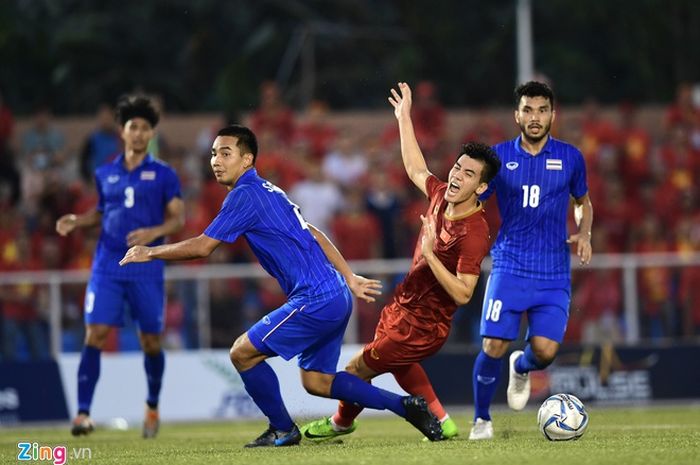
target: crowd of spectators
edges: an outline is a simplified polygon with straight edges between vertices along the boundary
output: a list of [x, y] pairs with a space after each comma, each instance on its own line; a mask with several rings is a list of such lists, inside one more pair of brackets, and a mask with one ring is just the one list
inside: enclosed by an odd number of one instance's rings
[[[426, 202], [405, 176], [399, 150], [398, 133], [395, 122], [358, 133], [328, 123], [329, 108], [316, 100], [300, 115], [286, 106], [275, 82], [264, 82], [261, 87], [259, 107], [245, 120], [258, 135], [260, 150], [256, 165], [260, 174], [280, 186], [299, 207], [306, 219], [328, 233], [348, 260], [411, 257]], [[700, 180], [700, 106], [691, 84], [680, 84], [676, 100], [665, 109], [661, 125], [641, 124], [634, 104], [619, 104], [614, 118], [605, 117], [594, 100], [589, 100], [570, 117], [560, 111], [552, 134], [581, 148], [587, 162], [589, 188], [594, 207], [593, 253], [700, 252], [700, 205], [697, 186]], [[84, 212], [97, 204], [91, 170], [117, 156], [122, 147], [109, 105], [98, 106], [94, 130], [84, 139], [79, 153], [68, 153], [65, 135], [55, 127], [50, 107], [38, 106], [27, 131], [13, 135], [13, 114], [0, 98], [0, 272], [56, 269], [89, 270], [98, 230], [61, 237], [54, 232], [55, 219], [67, 212]], [[700, 337], [700, 267], [657, 267], [637, 271], [642, 338]], [[462, 142], [477, 140], [492, 144], [515, 136], [517, 127], [499, 122], [489, 110], [480, 110], [473, 126], [448, 132], [447, 115], [434, 84], [423, 81], [416, 86], [413, 116], [419, 140], [433, 173], [445, 177]], [[568, 341], [585, 343], [618, 342], [624, 339], [622, 270], [618, 269], [575, 270]], [[204, 127], [190, 148], [169, 145], [167, 133], [160, 134], [151, 151], [178, 170], [186, 203], [187, 227], [174, 241], [200, 234], [217, 212], [226, 192], [211, 176], [208, 160], [214, 133], [226, 121], [222, 118], [212, 127]], [[0, 286], [2, 359], [24, 356], [38, 358], [47, 353], [48, 287], [30, 283]], [[210, 281], [211, 341], [214, 347], [229, 347], [233, 337], [285, 299], [274, 280], [219, 280]], [[198, 347], [195, 291], [191, 282], [169, 283], [165, 342], [171, 348]], [[69, 284], [62, 287], [63, 350], [78, 350], [81, 345], [83, 284]], [[452, 342], [478, 342], [480, 296], [456, 314]], [[218, 249], [207, 261], [214, 263], [246, 263], [256, 261], [244, 240]], [[383, 302], [357, 305], [359, 341], [370, 339]], [[132, 328], [113, 333], [107, 349], [133, 349], [138, 342]], [[500, 220], [494, 200], [486, 205], [494, 237]], [[384, 299], [389, 299], [398, 276], [382, 276], [385, 286]], [[202, 261], [187, 264], [201, 266]]]

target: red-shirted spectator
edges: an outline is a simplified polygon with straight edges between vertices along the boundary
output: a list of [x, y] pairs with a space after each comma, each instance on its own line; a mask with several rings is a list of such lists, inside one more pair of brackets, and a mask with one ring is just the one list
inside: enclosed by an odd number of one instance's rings
[[358, 189], [353, 189], [346, 195], [346, 205], [343, 211], [335, 217], [331, 224], [331, 228], [336, 246], [347, 260], [361, 260], [379, 257], [381, 232], [376, 220], [367, 210], [362, 192]]
[[338, 130], [326, 122], [327, 120], [328, 108], [325, 102], [317, 100], [313, 100], [307, 108], [305, 121], [298, 125], [294, 138], [295, 141], [302, 141], [309, 145], [311, 154], [316, 161], [320, 161], [330, 148], [331, 144], [337, 136]]
[[626, 192], [628, 196], [635, 197], [638, 192], [637, 187], [642, 183], [649, 180], [651, 168], [651, 136], [647, 130], [637, 123], [637, 108], [632, 104], [620, 105], [620, 128], [619, 137], [620, 159], [620, 171], [623, 177]]
[[[672, 302], [669, 298], [672, 294], [671, 280], [672, 278], [671, 269], [667, 267], [644, 267], [639, 270], [638, 274], [639, 292], [641, 313], [640, 317], [643, 330], [643, 336], [654, 339], [671, 336], [673, 332], [673, 315]], [[657, 217], [647, 214], [643, 220], [632, 250], [637, 253], [669, 252], [671, 248], [667, 240], [662, 233], [661, 225]]]
[[[258, 136], [266, 131], [270, 131], [283, 143], [288, 143], [292, 140], [295, 125], [293, 112], [285, 105], [281, 99], [279, 87], [274, 81], [264, 81], [260, 87], [260, 105], [256, 111], [251, 115], [251, 128]], [[259, 146], [266, 147], [262, 142]]]

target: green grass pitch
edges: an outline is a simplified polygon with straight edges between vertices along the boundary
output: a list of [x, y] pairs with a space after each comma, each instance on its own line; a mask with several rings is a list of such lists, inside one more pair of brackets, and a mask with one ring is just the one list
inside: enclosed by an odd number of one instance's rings
[[[458, 439], [437, 443], [422, 442], [420, 434], [404, 421], [392, 416], [360, 416], [360, 426], [356, 432], [340, 441], [317, 444], [304, 441], [300, 446], [280, 448], [244, 449], [243, 445], [258, 435], [267, 426], [262, 421], [163, 424], [156, 440], [144, 440], [135, 426], [125, 431], [98, 428], [90, 437], [76, 438], [70, 437], [68, 425], [57, 427], [26, 427], [0, 428], [0, 463], [54, 463], [49, 461], [19, 462], [17, 442], [24, 441], [50, 446], [67, 446], [68, 464], [136, 464], [143, 465], [208, 464], [321, 465], [325, 464], [382, 465], [477, 464], [481, 465], [538, 464], [552, 465], [607, 464], [621, 465], [636, 464], [700, 464], [700, 405], [691, 403], [687, 406], [619, 408], [589, 406], [590, 426], [579, 441], [549, 442], [540, 434], [535, 423], [536, 411], [531, 408], [519, 413], [499, 410], [494, 413], [495, 439], [491, 441], [468, 441], [468, 418], [464, 408], [451, 410], [461, 429]], [[89, 448], [92, 458], [70, 456], [80, 448]]]

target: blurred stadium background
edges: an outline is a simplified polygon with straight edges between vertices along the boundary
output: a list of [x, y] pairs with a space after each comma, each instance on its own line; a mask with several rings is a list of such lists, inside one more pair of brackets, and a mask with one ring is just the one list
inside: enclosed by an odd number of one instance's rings
[[[461, 142], [477, 139], [491, 144], [516, 135], [510, 94], [516, 83], [533, 77], [549, 81], [558, 97], [555, 136], [579, 146], [587, 161], [589, 186], [595, 213], [593, 236], [594, 259], [587, 269], [574, 268], [571, 314], [565, 347], [556, 364], [534, 381], [535, 400], [559, 391], [572, 392], [585, 402], [642, 403], [664, 399], [700, 399], [700, 125], [700, 3], [691, 0], [592, 2], [521, 0], [419, 2], [367, 0], [165, 1], [9, 0], [0, 4], [0, 426], [35, 420], [67, 420], [74, 410], [76, 365], [83, 338], [82, 302], [98, 230], [58, 237], [53, 227], [60, 214], [89, 210], [96, 202], [91, 170], [120, 151], [110, 107], [122, 93], [138, 91], [157, 96], [164, 114], [152, 152], [178, 169], [186, 203], [187, 225], [176, 240], [200, 234], [216, 213], [226, 192], [212, 180], [208, 163], [212, 134], [228, 121], [250, 125], [261, 139], [257, 170], [287, 191], [310, 222], [327, 231], [358, 272], [384, 280], [384, 298], [372, 305], [358, 302], [347, 336], [347, 354], [371, 338], [381, 308], [409, 265], [424, 203], [402, 169], [395, 120], [385, 97], [398, 79], [414, 85], [414, 122], [432, 172], [445, 176]], [[261, 271], [245, 242], [220, 248], [208, 260], [168, 266], [166, 342], [169, 357], [161, 407], [164, 420], [235, 418], [257, 415], [225, 355], [235, 336], [286, 299], [275, 282]], [[130, 323], [110, 337], [93, 410], [96, 419], [141, 417], [144, 386], [135, 327]], [[471, 361], [479, 346], [480, 297], [458, 311], [448, 346], [425, 364], [446, 403], [471, 404]], [[314, 414], [331, 406], [294, 390], [296, 414]], [[296, 369], [289, 363], [281, 382], [300, 390]], [[499, 220], [495, 203], [487, 205], [495, 237]]]

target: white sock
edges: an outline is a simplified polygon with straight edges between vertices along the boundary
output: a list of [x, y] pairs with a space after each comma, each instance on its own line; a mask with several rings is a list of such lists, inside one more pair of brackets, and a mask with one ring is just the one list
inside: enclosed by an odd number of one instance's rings
[[345, 431], [348, 429], [349, 429], [349, 427], [345, 427], [343, 426], [337, 425], [333, 419], [333, 417], [330, 417], [330, 423], [334, 431], [340, 432]]

